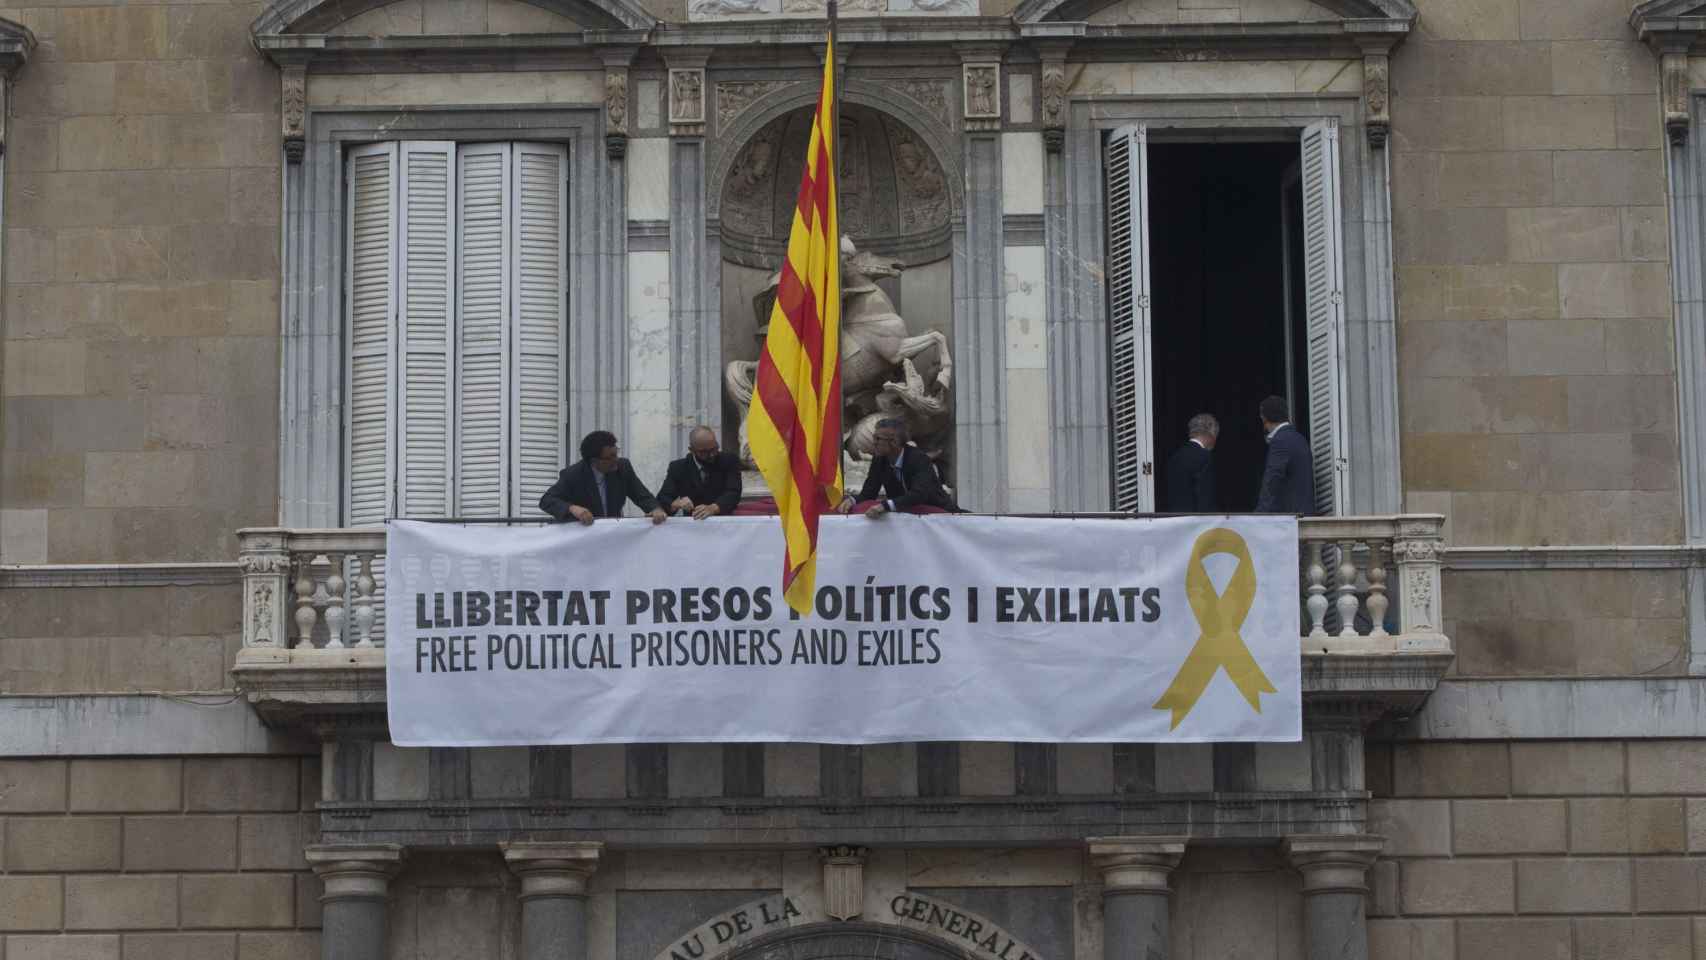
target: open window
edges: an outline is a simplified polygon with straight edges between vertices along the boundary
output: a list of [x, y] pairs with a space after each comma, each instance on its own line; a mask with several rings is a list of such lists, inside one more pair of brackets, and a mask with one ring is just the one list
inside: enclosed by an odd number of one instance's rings
[[567, 153], [558, 144], [407, 141], [353, 147], [346, 166], [348, 365], [346, 521], [355, 526], [379, 523], [388, 517], [499, 516], [529, 513], [564, 461], [567, 229]]
[[1316, 513], [1333, 514], [1347, 510], [1344, 267], [1337, 122], [1322, 121], [1303, 128], [1232, 137], [1156, 138], [1156, 130], [1141, 122], [1114, 130], [1105, 144], [1111, 429], [1114, 507], [1125, 512], [1166, 510], [1160, 463], [1184, 441], [1185, 421], [1200, 411], [1216, 414], [1223, 432], [1216, 453], [1219, 508], [1233, 512], [1253, 508], [1265, 446], [1255, 418], [1257, 405], [1269, 393], [1287, 397], [1295, 425], [1309, 438], [1314, 456]]

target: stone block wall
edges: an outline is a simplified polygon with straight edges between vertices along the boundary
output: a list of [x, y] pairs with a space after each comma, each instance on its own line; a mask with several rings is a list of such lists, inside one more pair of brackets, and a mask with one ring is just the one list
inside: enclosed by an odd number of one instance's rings
[[278, 72], [251, 49], [247, 29], [263, 3], [65, 5], [33, 0], [6, 0], [0, 13], [32, 29], [41, 43], [15, 84], [5, 180], [4, 309], [0, 403], [5, 448], [0, 453], [0, 563], [226, 560], [235, 555], [234, 530], [276, 520], [280, 162]]
[[80, 693], [218, 691], [232, 688], [228, 669], [241, 643], [241, 592], [235, 583], [220, 586], [178, 587], [158, 586], [0, 590], [0, 663], [5, 693], [42, 695]]
[[293, 757], [190, 758], [0, 760], [0, 940], [6, 960], [314, 960], [319, 957], [320, 884], [303, 859], [303, 847], [315, 836], [319, 760]]
[[1607, 676], [1682, 676], [1688, 673], [1690, 656], [1684, 570], [1598, 569], [1508, 571], [1447, 571], [1443, 581], [1445, 628], [1457, 654], [1452, 673], [1464, 677]]
[[1474, 960], [1509, 957], [1692, 960], [1706, 950], [1706, 800], [1706, 745], [1696, 741], [1473, 742], [1370, 745], [1371, 831], [1387, 836], [1386, 851], [1374, 869], [1369, 909], [1372, 960]]
[[1392, 197], [1406, 506], [1448, 513], [1454, 545], [1675, 544], [1682, 537], [1663, 135], [1658, 113], [1656, 59], [1632, 35], [1627, 0], [1440, 0], [1421, 4], [1416, 31], [1392, 57]]

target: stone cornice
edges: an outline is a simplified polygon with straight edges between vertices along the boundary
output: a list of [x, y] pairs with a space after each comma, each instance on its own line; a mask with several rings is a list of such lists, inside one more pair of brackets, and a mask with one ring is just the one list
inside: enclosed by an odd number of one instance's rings
[[0, 589], [26, 588], [183, 587], [236, 585], [241, 582], [241, 570], [236, 562], [189, 562], [181, 563], [46, 564], [0, 565]]
[[1706, 546], [1662, 545], [1588, 545], [1584, 546], [1533, 546], [1450, 547], [1442, 550], [1442, 564], [1445, 569], [1456, 571], [1511, 571], [1553, 569], [1679, 569], [1706, 565]]

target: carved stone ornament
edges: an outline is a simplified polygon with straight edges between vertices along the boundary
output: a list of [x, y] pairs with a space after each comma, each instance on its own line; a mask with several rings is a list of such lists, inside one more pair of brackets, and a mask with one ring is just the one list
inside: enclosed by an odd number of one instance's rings
[[844, 846], [819, 847], [819, 856], [823, 866], [824, 905], [826, 914], [835, 920], [852, 920], [862, 914], [864, 894], [863, 867], [867, 854], [866, 847]]
[[1664, 53], [1661, 57], [1664, 121], [1668, 139], [1672, 145], [1680, 146], [1686, 143], [1690, 126], [1689, 111], [1689, 92], [1690, 86], [1688, 56], [1684, 53]]
[[1387, 55], [1370, 53], [1364, 57], [1364, 89], [1366, 113], [1365, 122], [1370, 145], [1376, 149], [1385, 146], [1390, 128], [1389, 97], [1389, 65]]
[[964, 118], [969, 119], [1000, 119], [999, 63], [970, 63], [963, 66], [964, 95]]
[[606, 129], [609, 134], [626, 136], [628, 132], [628, 77], [625, 71], [612, 70], [606, 73], [605, 82], [605, 105], [607, 125]]
[[672, 68], [669, 72], [669, 123], [674, 124], [704, 124], [705, 118], [703, 89], [704, 85], [704, 70], [699, 68], [687, 69]]
[[1065, 124], [1065, 93], [1066, 89], [1065, 66], [1063, 60], [1044, 61], [1041, 67], [1041, 125], [1046, 128], [1064, 129]]
[[281, 72], [282, 111], [281, 116], [281, 130], [287, 160], [292, 163], [301, 163], [305, 140], [306, 91], [306, 67], [298, 65], [284, 67]]
[[940, 118], [945, 122], [951, 123], [952, 117], [948, 99], [948, 84], [940, 80], [910, 78], [880, 81], [884, 84], [927, 108], [931, 114]]
[[790, 85], [794, 81], [767, 80], [761, 81], [720, 82], [715, 87], [717, 122], [719, 132], [728, 130], [732, 121], [742, 113], [754, 102], [777, 90]]

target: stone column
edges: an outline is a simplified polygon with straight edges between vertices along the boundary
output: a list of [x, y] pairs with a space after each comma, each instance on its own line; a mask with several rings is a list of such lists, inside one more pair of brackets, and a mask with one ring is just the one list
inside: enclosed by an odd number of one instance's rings
[[1369, 960], [1369, 947], [1366, 917], [1367, 872], [1384, 844], [1384, 838], [1370, 835], [1303, 835], [1286, 838], [1283, 847], [1286, 856], [1303, 877], [1302, 890], [1305, 902], [1305, 936], [1307, 960]]
[[602, 842], [513, 842], [500, 844], [506, 862], [521, 879], [522, 931], [522, 960], [585, 960], [588, 955], [586, 907], [587, 880], [596, 869], [603, 847]]
[[305, 857], [324, 885], [321, 960], [387, 960], [387, 899], [389, 882], [401, 868], [405, 848], [395, 844], [310, 845], [305, 849]]
[[1187, 842], [1184, 837], [1113, 837], [1088, 840], [1091, 862], [1101, 871], [1103, 879], [1103, 960], [1167, 960], [1170, 949], [1169, 917], [1170, 875], [1181, 859]]
[[715, 188], [706, 184], [706, 132], [709, 110], [706, 65], [711, 50], [705, 47], [666, 48], [669, 143], [669, 301], [670, 335], [668, 347], [671, 359], [668, 456], [685, 447], [692, 427], [700, 423], [718, 427], [721, 419], [720, 263], [712, 263], [708, 254], [707, 191]]

